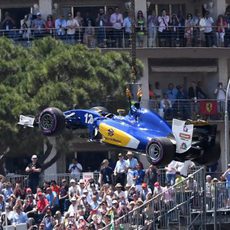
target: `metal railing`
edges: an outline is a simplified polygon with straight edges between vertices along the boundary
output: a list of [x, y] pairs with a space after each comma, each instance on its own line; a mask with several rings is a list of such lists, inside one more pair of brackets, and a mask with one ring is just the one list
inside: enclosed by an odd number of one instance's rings
[[224, 105], [224, 101], [219, 100], [215, 99], [180, 99], [170, 100], [171, 104], [170, 106], [163, 108], [162, 108], [161, 104], [161, 100], [156, 100], [152, 99], [152, 100], [142, 102], [144, 107], [148, 107], [149, 109], [154, 111], [156, 112], [162, 117], [167, 120], [172, 120], [172, 118], [178, 118], [183, 120], [190, 119], [194, 119], [215, 120], [219, 120], [223, 121], [224, 119], [225, 108]]
[[[98, 47], [103, 48], [131, 48], [131, 29], [129, 28], [128, 30], [124, 28], [117, 30], [109, 26], [98, 27], [94, 26], [89, 27], [76, 27], [74, 32], [70, 33], [66, 27], [62, 28], [40, 28], [38, 29], [32, 28], [0, 30], [0, 36], [4, 36], [9, 38], [20, 44], [27, 45], [34, 40], [49, 36], [70, 44], [84, 44], [90, 48], [94, 48]], [[230, 47], [230, 28], [225, 28], [225, 32], [220, 34], [218, 31], [216, 26], [213, 26], [211, 32], [207, 33], [203, 29], [198, 26], [187, 27], [185, 26], [169, 26], [162, 32], [160, 32], [162, 27], [156, 26], [153, 28], [143, 27], [136, 27], [136, 36], [137, 48], [156, 47]]]
[[[176, 230], [182, 227], [186, 227], [186, 229], [192, 229], [196, 225], [202, 228], [204, 227], [204, 223], [206, 223], [206, 211], [205, 206], [206, 202], [205, 189], [205, 169], [201, 168], [192, 174], [191, 174], [181, 182], [167, 188], [162, 188], [162, 192], [161, 192], [156, 195], [151, 199], [140, 205], [136, 204], [135, 208], [123, 216], [119, 218], [113, 218], [110, 224], [104, 227], [103, 230], [107, 230], [112, 228], [119, 229], [172, 229], [174, 226]], [[194, 210], [196, 213], [194, 214]]]

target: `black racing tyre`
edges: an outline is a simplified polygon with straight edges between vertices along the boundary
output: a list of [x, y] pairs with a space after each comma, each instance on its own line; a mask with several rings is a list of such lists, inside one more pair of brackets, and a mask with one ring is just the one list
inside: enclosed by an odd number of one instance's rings
[[39, 120], [39, 126], [44, 136], [53, 136], [59, 134], [65, 127], [65, 118], [63, 112], [57, 108], [53, 107], [51, 107], [44, 110], [40, 113]]
[[164, 166], [170, 163], [174, 158], [176, 147], [168, 138], [154, 138], [156, 139], [152, 139], [147, 146], [146, 151], [147, 161], [148, 159], [149, 163], [157, 166]]
[[209, 166], [214, 164], [219, 160], [221, 151], [220, 144], [218, 143], [214, 144], [216, 145], [207, 148], [200, 157], [194, 160], [194, 162], [200, 165], [204, 165]]

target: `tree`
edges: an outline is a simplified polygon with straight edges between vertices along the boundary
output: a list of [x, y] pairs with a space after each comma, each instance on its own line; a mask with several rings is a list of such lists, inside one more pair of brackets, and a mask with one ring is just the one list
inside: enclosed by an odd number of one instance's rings
[[[65, 44], [60, 41], [49, 38], [35, 41], [30, 48], [26, 49], [22, 46], [16, 45], [9, 40], [2, 38], [0, 40], [0, 53], [1, 53], [0, 66], [0, 153], [4, 153], [9, 148], [12, 154], [21, 154], [27, 151], [31, 153], [42, 151], [43, 146], [42, 143], [44, 137], [35, 129], [24, 129], [16, 125], [20, 114], [32, 115], [37, 114], [46, 107], [54, 106], [64, 110], [76, 107], [83, 108], [87, 108], [98, 105], [105, 105], [107, 97], [113, 101], [121, 97], [124, 102], [125, 83], [130, 80], [130, 71], [131, 59], [127, 53], [110, 52], [102, 53], [100, 49], [91, 50], [81, 45], [74, 46]], [[140, 77], [142, 66], [138, 61], [138, 71]]]

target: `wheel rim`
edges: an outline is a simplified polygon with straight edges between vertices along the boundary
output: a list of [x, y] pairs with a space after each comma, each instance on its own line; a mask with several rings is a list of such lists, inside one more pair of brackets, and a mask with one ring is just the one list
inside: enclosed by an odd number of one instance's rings
[[149, 148], [149, 155], [154, 162], [156, 162], [160, 160], [161, 158], [161, 149], [159, 145], [154, 143], [150, 145]]
[[41, 119], [40, 122], [40, 127], [43, 129], [48, 130], [52, 129], [54, 124], [54, 120], [52, 115], [47, 113], [48, 114], [44, 114]]

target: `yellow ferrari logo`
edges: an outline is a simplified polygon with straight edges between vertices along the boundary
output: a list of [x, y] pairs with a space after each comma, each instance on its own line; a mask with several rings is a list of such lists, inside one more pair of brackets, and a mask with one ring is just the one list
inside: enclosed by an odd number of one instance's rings
[[213, 104], [209, 102], [207, 103], [206, 104], [206, 110], [209, 114], [211, 112], [213, 108]]

